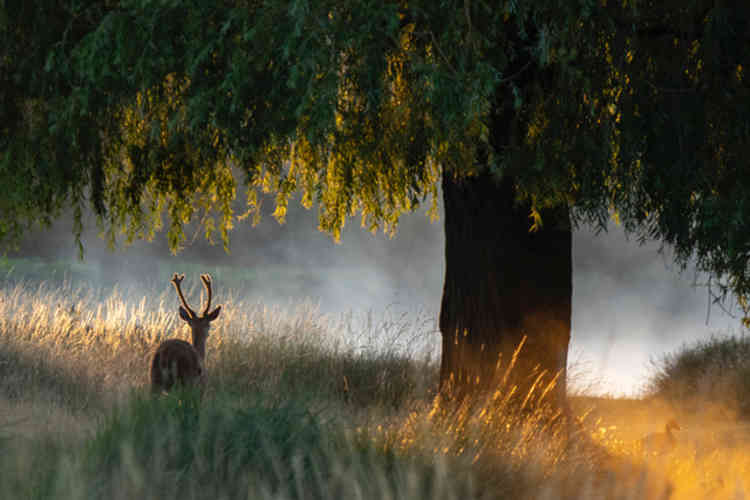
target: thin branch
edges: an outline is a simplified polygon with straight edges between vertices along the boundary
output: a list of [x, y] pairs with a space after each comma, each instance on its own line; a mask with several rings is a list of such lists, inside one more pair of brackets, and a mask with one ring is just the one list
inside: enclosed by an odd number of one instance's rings
[[457, 71], [452, 65], [448, 57], [445, 55], [440, 47], [434, 34], [435, 32], [429, 31], [429, 35], [430, 35], [433, 43], [439, 53], [444, 60], [449, 69], [456, 75], [458, 75]]
[[501, 79], [498, 83], [505, 83], [511, 81], [516, 78], [522, 73], [531, 65], [533, 59], [529, 59], [517, 72], [505, 78]]
[[[706, 287], [708, 300], [706, 318], [706, 324], [707, 326], [710, 318], [710, 311], [712, 306], [715, 305], [723, 312], [733, 319], [738, 319], [738, 316], [725, 305], [727, 295], [726, 291], [715, 292], [713, 287], [714, 277], [709, 275], [707, 282], [703, 284], [695, 282], [693, 286], [702, 286]], [[719, 289], [723, 288], [719, 283]]]

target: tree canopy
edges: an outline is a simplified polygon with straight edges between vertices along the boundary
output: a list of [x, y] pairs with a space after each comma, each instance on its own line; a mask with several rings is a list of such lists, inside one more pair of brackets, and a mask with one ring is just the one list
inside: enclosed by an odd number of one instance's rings
[[320, 227], [337, 237], [348, 216], [359, 215], [367, 228], [395, 231], [399, 215], [426, 201], [436, 202], [440, 176], [470, 176], [486, 172], [514, 179], [518, 198], [531, 205], [530, 230], [544, 224], [541, 209], [568, 206], [574, 221], [604, 226], [613, 214], [631, 233], [674, 246], [679, 263], [691, 261], [715, 278], [721, 292], [735, 292], [745, 306], [750, 289], [750, 171], [744, 154], [750, 144], [750, 5], [740, 2], [653, 0], [426, 1], [402, 2], [339, 1], [147, 0], [1, 0], [0, 17], [0, 239], [11, 241], [35, 222], [48, 222], [68, 206], [79, 216], [90, 205], [112, 240], [122, 230], [128, 239], [150, 237], [162, 226], [164, 213], [172, 248], [182, 244], [184, 224], [201, 216], [209, 237], [217, 230], [225, 243], [237, 218], [232, 206], [238, 190], [247, 190], [248, 216], [259, 216], [259, 192], [276, 193], [276, 216], [282, 218], [291, 195], [299, 190], [304, 205], [318, 204]]

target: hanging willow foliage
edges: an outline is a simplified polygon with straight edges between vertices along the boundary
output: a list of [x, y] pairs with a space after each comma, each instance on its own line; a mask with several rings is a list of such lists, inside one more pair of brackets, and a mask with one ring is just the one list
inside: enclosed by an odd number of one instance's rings
[[[225, 246], [237, 217], [259, 218], [261, 192], [276, 194], [275, 216], [282, 220], [292, 194], [299, 192], [304, 206], [318, 206], [320, 227], [337, 238], [348, 217], [358, 214], [367, 229], [394, 232], [400, 215], [427, 201], [435, 206], [440, 175], [467, 176], [486, 171], [515, 178], [520, 199], [532, 205], [531, 227], [540, 227], [543, 208], [569, 205], [575, 221], [603, 225], [613, 215], [633, 234], [670, 243], [682, 265], [692, 259], [715, 278], [721, 292], [735, 291], [742, 302], [750, 290], [750, 176], [745, 154], [750, 144], [750, 6], [743, 2], [600, 0], [370, 2], [366, 0], [277, 1], [205, 0], [2, 0], [0, 14], [0, 239], [11, 242], [33, 223], [48, 223], [69, 205], [78, 216], [90, 204], [112, 241], [122, 231], [129, 239], [150, 237], [166, 223], [171, 247], [183, 244], [185, 223], [202, 219], [209, 239], [217, 230]], [[238, 192], [246, 193], [247, 211], [237, 214], [233, 203]]]

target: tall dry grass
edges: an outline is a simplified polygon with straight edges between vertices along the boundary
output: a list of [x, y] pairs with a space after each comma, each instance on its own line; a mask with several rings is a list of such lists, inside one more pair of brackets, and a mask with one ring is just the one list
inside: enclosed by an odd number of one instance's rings
[[[333, 317], [323, 314], [311, 303], [292, 304], [287, 308], [240, 300], [233, 291], [218, 291], [217, 299], [224, 305], [220, 318], [210, 332], [206, 360], [211, 389], [257, 390], [270, 393], [295, 392], [317, 392], [367, 405], [385, 403], [397, 405], [434, 384], [435, 368], [434, 347], [430, 343], [434, 328], [427, 317], [414, 317], [387, 311], [377, 318], [371, 313], [358, 318], [352, 315]], [[59, 287], [21, 282], [0, 289], [0, 395], [15, 401], [47, 400], [59, 406], [77, 410], [106, 408], [147, 383], [149, 358], [154, 347], [167, 338], [178, 337], [189, 341], [189, 329], [178, 317], [174, 291], [165, 286], [163, 290], [119, 289], [108, 290], [65, 283]], [[190, 295], [198, 296], [194, 283]]]
[[[162, 339], [190, 335], [176, 315], [177, 300], [167, 285], [157, 290], [125, 289], [107, 290], [68, 283], [0, 283], [0, 490], [5, 498], [486, 498], [733, 498], [750, 493], [750, 431], [741, 423], [715, 411], [709, 426], [705, 416], [666, 402], [601, 398], [575, 398], [572, 419], [551, 410], [542, 397], [532, 397], [526, 408], [508, 404], [510, 388], [502, 388], [487, 401], [456, 406], [435, 396], [437, 334], [431, 317], [390, 312], [330, 317], [308, 303], [275, 308], [244, 300], [237, 292], [217, 289], [216, 303], [225, 305], [207, 343], [208, 385], [201, 398], [189, 392], [159, 399], [146, 396], [148, 357]], [[683, 426], [677, 451], [665, 457], [645, 456], [636, 444], [640, 436], [661, 426], [668, 416], [677, 416]], [[196, 282], [190, 292], [197, 303]]]

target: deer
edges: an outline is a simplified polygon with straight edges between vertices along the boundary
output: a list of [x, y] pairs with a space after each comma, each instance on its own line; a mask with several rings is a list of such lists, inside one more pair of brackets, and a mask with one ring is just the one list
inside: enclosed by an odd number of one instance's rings
[[649, 455], [664, 455], [674, 450], [677, 445], [677, 440], [672, 431], [681, 429], [680, 426], [674, 418], [670, 418], [666, 423], [664, 428], [664, 432], [658, 432], [647, 435], [638, 441], [643, 452]]
[[202, 385], [204, 378], [203, 368], [205, 356], [206, 341], [209, 333], [210, 324], [218, 317], [221, 310], [221, 305], [210, 311], [212, 298], [212, 283], [210, 275], [206, 274], [199, 275], [207, 294], [207, 300], [199, 316], [188, 304], [181, 289], [181, 284], [185, 276], [174, 273], [171, 282], [175, 288], [181, 304], [179, 308], [179, 315], [190, 327], [192, 335], [192, 344], [180, 339], [170, 339], [163, 341], [156, 349], [151, 360], [150, 375], [152, 393], [156, 394], [168, 392], [177, 385]]

